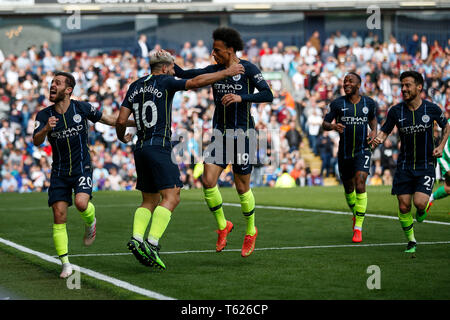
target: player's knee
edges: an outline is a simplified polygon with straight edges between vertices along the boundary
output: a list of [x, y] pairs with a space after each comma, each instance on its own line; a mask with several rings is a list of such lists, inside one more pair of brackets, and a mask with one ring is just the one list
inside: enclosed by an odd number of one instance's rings
[[405, 214], [409, 212], [410, 212], [411, 208], [411, 205], [405, 204], [401, 204], [400, 203], [399, 208], [400, 213]]
[[66, 223], [67, 218], [66, 217], [66, 213], [62, 210], [58, 209], [54, 209], [53, 211], [54, 219], [54, 223], [57, 224], [61, 224]]
[[202, 175], [201, 180], [203, 187], [203, 188], [208, 189], [215, 187], [216, 183], [213, 179], [210, 178], [205, 175]]
[[163, 194], [163, 198], [161, 204], [168, 208], [171, 212], [172, 211], [177, 207], [180, 202], [180, 193], [178, 192], [171, 192], [169, 193]]
[[250, 187], [244, 184], [236, 184], [236, 189], [238, 193], [239, 194], [243, 194], [247, 192], [250, 188]]
[[89, 203], [84, 200], [80, 200], [76, 199], [75, 201], [75, 205], [78, 211], [83, 212], [87, 209], [88, 205], [88, 204]]
[[365, 182], [359, 182], [358, 184], [357, 182], [355, 189], [356, 189], [356, 193], [362, 193], [366, 192], [366, 187]]
[[425, 201], [414, 201], [414, 206], [419, 210], [425, 210], [428, 202], [427, 201], [423, 202]]

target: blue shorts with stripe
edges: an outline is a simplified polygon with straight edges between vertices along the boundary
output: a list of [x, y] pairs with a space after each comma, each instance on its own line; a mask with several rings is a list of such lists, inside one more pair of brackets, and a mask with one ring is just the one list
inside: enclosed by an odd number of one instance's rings
[[370, 164], [371, 154], [370, 150], [364, 150], [354, 154], [356, 155], [352, 158], [345, 159], [339, 155], [338, 160], [339, 172], [342, 182], [353, 178], [357, 171], [361, 171], [369, 173], [370, 168]]
[[231, 137], [223, 136], [222, 143], [215, 143], [215, 138], [216, 137], [212, 137], [211, 142], [216, 144], [209, 155], [205, 153], [205, 159], [204, 163], [217, 165], [225, 169], [231, 162], [232, 165], [233, 173], [244, 175], [251, 174], [256, 158], [256, 145], [254, 148], [250, 146], [250, 142], [248, 137], [240, 139], [236, 137]]
[[72, 204], [72, 192], [74, 191], [75, 194], [82, 193], [87, 193], [92, 199], [92, 189], [93, 185], [92, 176], [92, 171], [86, 171], [83, 173], [78, 175], [70, 176], [59, 176], [53, 172], [52, 172], [50, 180], [50, 186], [48, 190], [48, 205], [51, 206], [56, 202], [61, 201], [67, 202], [70, 207]]
[[416, 192], [421, 192], [431, 196], [435, 179], [435, 166], [430, 166], [426, 169], [416, 170], [408, 168], [402, 169], [401, 166], [398, 166], [394, 175], [393, 181], [393, 185], [391, 193], [392, 195], [413, 194]]
[[180, 172], [178, 166], [172, 160], [172, 150], [171, 146], [149, 145], [145, 145], [141, 148], [137, 146], [134, 151], [134, 155], [137, 177], [136, 189], [146, 193], [156, 193], [162, 190], [177, 187], [182, 187], [183, 185], [180, 179]]

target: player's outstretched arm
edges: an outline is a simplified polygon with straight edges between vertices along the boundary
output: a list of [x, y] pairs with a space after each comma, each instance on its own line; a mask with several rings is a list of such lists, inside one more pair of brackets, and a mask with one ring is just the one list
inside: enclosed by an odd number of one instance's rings
[[340, 123], [331, 123], [327, 121], [323, 121], [322, 126], [323, 129], [327, 131], [335, 130], [336, 131], [340, 133], [343, 133], [346, 126]]
[[376, 117], [373, 118], [373, 119], [369, 121], [369, 126], [371, 130], [367, 138], [368, 141], [372, 141], [377, 135], [377, 127], [378, 123]]
[[[104, 111], [101, 118], [99, 121], [102, 123], [112, 126], [116, 126], [116, 123], [118, 118], [114, 116], [106, 114]], [[127, 122], [125, 124], [126, 127], [135, 127], [136, 125], [134, 120], [128, 120], [127, 118]]]
[[128, 119], [132, 111], [128, 108], [122, 107], [120, 110], [119, 115], [115, 123], [116, 133], [119, 140], [124, 143], [128, 143], [132, 139], [132, 135], [130, 134], [125, 134], [127, 125], [128, 124], [130, 120]]
[[197, 76], [207, 73], [211, 73], [216, 71], [217, 66], [213, 65], [207, 66], [206, 68], [200, 69], [193, 69], [185, 70], [180, 67], [176, 64], [174, 64], [174, 66], [175, 76], [182, 79], [191, 79]]
[[187, 80], [185, 87], [187, 89], [193, 89], [203, 87], [214, 83], [227, 77], [230, 77], [239, 74], [244, 74], [245, 70], [242, 64], [234, 64], [226, 69], [212, 73], [208, 73], [197, 76], [195, 78]]
[[380, 130], [375, 138], [374, 138], [367, 142], [370, 146], [372, 150], [376, 148], [379, 145], [383, 143], [387, 139], [388, 135], [388, 134], [383, 131]]
[[433, 155], [435, 158], [439, 158], [442, 157], [445, 146], [449, 137], [450, 131], [450, 125], [448, 122], [443, 130], [441, 142], [433, 151]]

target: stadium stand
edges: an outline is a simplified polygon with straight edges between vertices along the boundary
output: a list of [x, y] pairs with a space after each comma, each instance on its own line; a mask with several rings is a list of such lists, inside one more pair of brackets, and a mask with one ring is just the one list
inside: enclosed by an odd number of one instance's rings
[[[350, 32], [332, 33], [325, 38], [319, 31], [299, 44], [280, 41], [264, 41], [264, 36], [250, 37], [241, 56], [257, 64], [266, 75], [274, 93], [273, 104], [253, 104], [251, 111], [258, 130], [271, 129], [281, 133], [270, 137], [272, 144], [260, 153], [261, 157], [279, 157], [279, 161], [271, 161], [269, 165], [257, 164], [252, 175], [252, 186], [278, 187], [277, 179], [287, 172], [299, 187], [336, 184], [338, 175], [336, 157], [338, 136], [336, 132], [323, 133], [320, 127], [328, 103], [342, 93], [342, 80], [345, 73], [352, 70], [358, 72], [363, 79], [362, 92], [378, 102], [378, 122], [383, 121], [388, 108], [401, 100], [398, 76], [403, 70], [414, 69], [420, 72], [426, 80], [422, 98], [432, 101], [446, 110], [446, 116], [450, 117], [450, 40], [432, 42], [419, 32], [415, 37], [396, 39], [393, 35], [383, 41], [375, 34]], [[61, 70], [72, 72], [77, 80], [73, 98], [86, 101], [113, 114], [117, 113], [128, 86], [133, 81], [149, 73], [148, 60], [134, 56], [132, 51], [117, 50], [106, 53], [91, 54], [87, 51], [66, 50], [62, 55], [55, 54], [46, 43], [37, 43], [17, 55], [0, 53], [0, 192], [45, 192], [49, 184], [51, 157], [51, 147], [46, 143], [38, 147], [33, 146], [31, 137], [36, 113], [50, 104], [48, 97], [49, 87], [54, 71]], [[199, 176], [194, 171], [195, 164], [201, 161], [202, 149], [208, 140], [207, 131], [210, 127], [214, 107], [210, 88], [176, 94], [173, 104], [173, 140], [182, 135], [188, 137], [188, 162], [182, 155], [178, 157], [182, 180], [186, 188], [200, 188]], [[114, 129], [98, 123], [90, 128], [91, 151], [93, 156], [95, 190], [133, 190], [136, 180], [131, 146], [118, 143]], [[370, 184], [391, 184], [399, 140], [394, 133], [386, 143], [375, 150], [373, 156]], [[206, 51], [196, 47], [199, 41], [192, 41], [186, 51], [181, 45], [174, 51], [178, 64], [185, 68], [200, 68], [212, 63], [211, 57], [199, 54]], [[220, 177], [219, 186], [233, 186], [232, 174], [228, 168]], [[155, 42], [150, 49], [156, 50], [161, 44]], [[204, 41], [204, 47], [208, 39], [196, 39]]]

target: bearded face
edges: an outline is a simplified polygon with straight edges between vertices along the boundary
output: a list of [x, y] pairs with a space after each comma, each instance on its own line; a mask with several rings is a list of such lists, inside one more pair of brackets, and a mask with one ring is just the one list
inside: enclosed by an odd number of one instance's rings
[[52, 81], [50, 88], [49, 100], [54, 103], [57, 103], [65, 99], [66, 95], [71, 93], [70, 92], [71, 87], [67, 87], [66, 80], [67, 79], [63, 76], [56, 76]]

